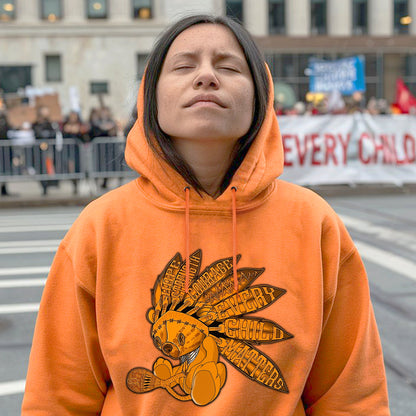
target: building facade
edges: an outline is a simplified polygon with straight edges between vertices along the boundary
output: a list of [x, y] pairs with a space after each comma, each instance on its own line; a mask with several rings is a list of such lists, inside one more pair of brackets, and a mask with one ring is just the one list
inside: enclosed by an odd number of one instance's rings
[[0, 0], [0, 88], [4, 93], [13, 94], [27, 85], [41, 88], [50, 87], [58, 92], [64, 113], [71, 108], [76, 90], [84, 117], [103, 100], [120, 120], [126, 120], [134, 103], [139, 81], [145, 67], [146, 57], [159, 33], [175, 19], [196, 12], [203, 12], [233, 16], [239, 19], [256, 39], [265, 56], [276, 81], [288, 84], [293, 88], [297, 99], [303, 100], [308, 89], [309, 79], [305, 72], [310, 57], [333, 59], [362, 53], [366, 59], [367, 97], [375, 96], [394, 100], [395, 82], [399, 75], [416, 94], [416, 0]]

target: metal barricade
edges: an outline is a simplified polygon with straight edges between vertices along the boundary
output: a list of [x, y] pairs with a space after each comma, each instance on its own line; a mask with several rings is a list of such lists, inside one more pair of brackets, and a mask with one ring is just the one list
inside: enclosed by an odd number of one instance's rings
[[3, 182], [18, 181], [37, 180], [47, 181], [52, 180], [64, 180], [81, 179], [85, 177], [85, 164], [80, 149], [80, 142], [75, 139], [64, 139], [61, 144], [55, 140], [38, 140], [32, 144], [14, 144], [9, 140], [0, 140], [0, 180]]
[[10, 140], [0, 140], [0, 183], [20, 181], [31, 181], [35, 180], [44, 181], [74, 180], [104, 178], [125, 178], [136, 177], [137, 173], [130, 169], [124, 159], [125, 139], [116, 137], [99, 137], [88, 143], [84, 143], [77, 139], [49, 140], [37, 140], [31, 144], [17, 144]]
[[91, 159], [88, 160], [88, 176], [92, 178], [120, 178], [133, 177], [137, 176], [137, 173], [131, 170], [124, 158], [125, 143], [125, 138], [113, 137], [101, 137], [97, 138], [94, 138], [91, 143]]

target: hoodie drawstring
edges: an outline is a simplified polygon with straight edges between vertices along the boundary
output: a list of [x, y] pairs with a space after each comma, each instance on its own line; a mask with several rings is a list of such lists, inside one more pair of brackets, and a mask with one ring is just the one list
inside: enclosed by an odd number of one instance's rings
[[[190, 187], [188, 186], [184, 188], [185, 192], [185, 263], [186, 261], [185, 270], [185, 293], [188, 293], [189, 289], [190, 271]], [[238, 292], [238, 285], [237, 262], [237, 220], [236, 197], [237, 188], [233, 186], [231, 189], [232, 201], [232, 254], [233, 274], [234, 288], [235, 292]]]
[[188, 293], [189, 287], [190, 263], [190, 216], [189, 209], [190, 201], [189, 203], [190, 193], [190, 188], [188, 185], [185, 189], [185, 255], [186, 259], [185, 274], [185, 293]]
[[238, 291], [238, 287], [237, 264], [237, 226], [236, 203], [236, 194], [237, 188], [233, 186], [231, 189], [232, 201], [232, 223], [233, 233], [232, 231], [233, 239], [233, 250], [232, 255], [233, 259], [233, 271], [234, 289], [237, 293]]

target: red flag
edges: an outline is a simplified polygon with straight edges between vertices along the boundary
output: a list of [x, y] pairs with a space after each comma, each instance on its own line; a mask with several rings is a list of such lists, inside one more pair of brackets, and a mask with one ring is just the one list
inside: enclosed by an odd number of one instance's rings
[[401, 78], [398, 78], [396, 84], [396, 101], [393, 106], [397, 107], [403, 113], [408, 114], [412, 107], [415, 109], [412, 111], [416, 111], [416, 99], [411, 93]]

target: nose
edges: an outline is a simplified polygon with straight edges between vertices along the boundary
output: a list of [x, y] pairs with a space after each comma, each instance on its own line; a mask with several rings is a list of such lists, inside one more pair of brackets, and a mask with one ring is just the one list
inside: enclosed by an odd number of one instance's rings
[[164, 353], [168, 355], [172, 352], [173, 348], [173, 345], [169, 343], [167, 343], [163, 345], [163, 349], [162, 347]]
[[218, 89], [219, 85], [219, 82], [216, 76], [212, 67], [208, 65], [205, 65], [200, 68], [194, 80], [194, 88], [198, 89], [201, 88], [205, 88]]
[[168, 356], [174, 358], [178, 358], [180, 354], [180, 352], [178, 348], [178, 346], [171, 342], [165, 342], [161, 348], [162, 352]]

